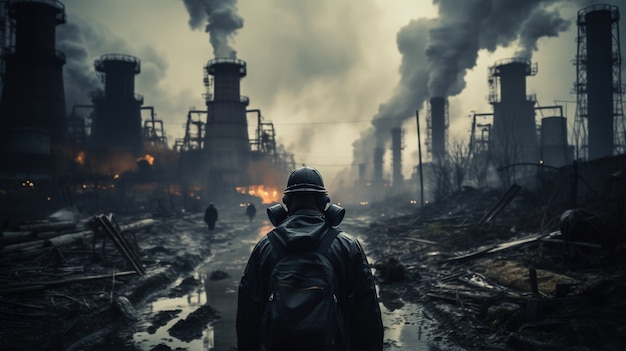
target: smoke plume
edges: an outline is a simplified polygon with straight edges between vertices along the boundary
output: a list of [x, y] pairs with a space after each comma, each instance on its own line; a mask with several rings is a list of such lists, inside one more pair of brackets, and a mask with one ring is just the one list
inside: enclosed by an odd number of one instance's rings
[[208, 22], [205, 27], [205, 32], [209, 33], [214, 56], [219, 57], [236, 58], [236, 52], [229, 44], [229, 39], [236, 34], [236, 30], [243, 28], [243, 19], [238, 15], [237, 11], [236, 0], [183, 0], [190, 17], [188, 24], [194, 30], [199, 28], [203, 23]]
[[93, 64], [88, 50], [84, 44], [89, 41], [85, 36], [85, 31], [76, 23], [69, 23], [58, 28], [57, 33], [57, 49], [64, 53], [66, 58], [66, 63], [63, 70], [64, 78], [65, 94], [66, 104], [68, 112], [76, 105], [86, 104], [87, 105], [91, 104], [90, 95], [102, 89], [102, 85], [97, 76], [93, 68]]
[[400, 68], [401, 78], [391, 99], [379, 106], [379, 110], [372, 120], [373, 131], [367, 131], [354, 144], [354, 165], [372, 157], [374, 148], [383, 146], [391, 137], [390, 129], [401, 126], [404, 121], [415, 116], [415, 112], [430, 97], [450, 97], [460, 94], [466, 86], [465, 78], [466, 72], [477, 64], [479, 50], [495, 51], [497, 48], [517, 44], [518, 48], [517, 54], [530, 59], [539, 39], [548, 36], [555, 36], [569, 28], [570, 22], [561, 18], [558, 10], [549, 8], [558, 0], [463, 0], [432, 0], [438, 7], [439, 18], [414, 20], [400, 30], [397, 36], [398, 49], [402, 55], [402, 62]]
[[439, 7], [439, 23], [430, 33], [428, 46], [426, 50], [430, 67], [429, 90], [431, 97], [459, 95], [465, 87], [465, 72], [476, 65], [479, 50], [484, 49], [492, 52], [499, 47], [506, 47], [516, 42], [519, 49], [517, 54], [530, 59], [533, 51], [537, 49], [536, 44], [539, 38], [546, 36], [558, 36], [559, 32], [567, 30], [570, 23], [562, 18], [557, 10], [548, 10], [548, 6], [557, 1], [551, 0], [529, 0], [525, 1], [505, 0], [471, 0], [462, 2], [450, 0], [434, 0]]
[[[57, 49], [64, 53], [66, 58], [66, 63], [63, 70], [67, 111], [71, 112], [75, 105], [92, 105], [92, 94], [103, 91], [103, 85], [94, 67], [94, 61], [105, 54], [118, 53], [134, 56], [141, 61], [141, 73], [136, 80], [136, 86], [137, 92], [145, 96], [147, 104], [154, 104], [155, 110], [167, 118], [174, 118], [179, 112], [189, 106], [190, 98], [184, 94], [174, 99], [168, 98], [171, 94], [167, 89], [163, 88], [161, 83], [167, 74], [169, 65], [164, 54], [149, 45], [131, 45], [127, 40], [112, 33], [96, 22], [83, 19], [79, 17], [71, 17], [66, 24], [58, 27], [56, 33], [56, 43]], [[77, 115], [84, 118], [89, 117], [90, 109], [76, 109]]]

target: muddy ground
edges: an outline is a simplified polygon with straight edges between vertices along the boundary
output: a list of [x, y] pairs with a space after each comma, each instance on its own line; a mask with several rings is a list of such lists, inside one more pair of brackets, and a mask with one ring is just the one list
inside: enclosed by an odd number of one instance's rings
[[[480, 223], [482, 216], [498, 199], [498, 195], [465, 191], [444, 203], [421, 208], [396, 202], [349, 209], [341, 228], [355, 235], [363, 242], [376, 275], [385, 327], [385, 350], [626, 350], [626, 313], [623, 244], [616, 245], [617, 250], [609, 254], [594, 243], [565, 245], [558, 233], [558, 222], [542, 208], [514, 202], [489, 223]], [[3, 247], [0, 270], [0, 350], [236, 350], [234, 319], [237, 283], [252, 246], [271, 227], [262, 212], [250, 223], [239, 208], [222, 208], [216, 231], [209, 233], [199, 213], [159, 213], [146, 216], [155, 221], [125, 233], [130, 243], [136, 242], [141, 263], [147, 273], [139, 275], [115, 247], [101, 238], [86, 234], [79, 240], [59, 246], [51, 245], [14, 254]], [[118, 215], [119, 223], [140, 222], [147, 219]]]

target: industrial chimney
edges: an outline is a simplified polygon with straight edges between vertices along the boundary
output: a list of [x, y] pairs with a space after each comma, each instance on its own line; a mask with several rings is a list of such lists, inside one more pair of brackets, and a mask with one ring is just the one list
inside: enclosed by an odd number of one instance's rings
[[428, 145], [428, 149], [431, 153], [433, 161], [442, 160], [445, 158], [446, 154], [447, 129], [449, 124], [448, 105], [448, 101], [443, 97], [434, 97], [430, 99], [430, 113], [427, 117], [427, 129], [428, 131], [426, 144]]
[[380, 147], [374, 148], [373, 169], [373, 184], [377, 186], [381, 186], [383, 182], [383, 165], [384, 153], [384, 149]]
[[360, 163], [358, 166], [358, 184], [360, 185], [365, 184], [366, 180], [366, 164], [364, 163]]
[[602, 4], [591, 6], [578, 11], [578, 51], [576, 59], [577, 71], [577, 80], [575, 84], [577, 95], [577, 113], [575, 127], [575, 134], [581, 138], [583, 158], [586, 150], [588, 159], [595, 159], [605, 157], [624, 152], [625, 142], [623, 132], [625, 125], [622, 104], [623, 88], [621, 82], [621, 54], [619, 48], [619, 9], [615, 6]]
[[[490, 74], [489, 81], [490, 89], [489, 102], [493, 105], [494, 113], [490, 149], [496, 161], [502, 166], [523, 162], [539, 163], [539, 155], [534, 106], [536, 100], [535, 96], [526, 96], [526, 76], [535, 75], [537, 71], [537, 64], [531, 64], [530, 60], [522, 58], [511, 58], [496, 62], [494, 66], [490, 66]], [[496, 92], [499, 86], [501, 95]]]
[[392, 168], [393, 172], [393, 186], [397, 189], [403, 186], [402, 165], [402, 128], [394, 128], [391, 130], [392, 138], [392, 156], [393, 164]]
[[101, 79], [105, 85], [104, 93], [93, 97], [94, 115], [90, 138], [90, 145], [97, 151], [104, 152], [118, 150], [129, 152], [135, 156], [140, 156], [143, 150], [141, 118], [141, 106], [143, 102], [143, 96], [135, 94], [135, 75], [140, 74], [140, 61], [136, 57], [122, 54], [106, 54], [94, 62], [95, 69], [100, 75]]
[[65, 23], [64, 5], [57, 1], [37, 1], [15, 0], [8, 3], [8, 13], [14, 26], [14, 46], [5, 48], [5, 68], [4, 81], [0, 103], [0, 173], [5, 177], [41, 176], [46, 177], [59, 170], [55, 153], [65, 144], [66, 130], [65, 116], [66, 112], [63, 77], [63, 67], [65, 60], [63, 53], [56, 51], [55, 26]]
[[204, 149], [207, 156], [211, 175], [217, 184], [218, 189], [227, 184], [233, 185], [244, 185], [248, 183], [246, 172], [250, 159], [250, 148], [246, 115], [246, 108], [249, 103], [249, 98], [240, 95], [240, 79], [246, 76], [246, 62], [235, 58], [216, 58], [209, 61], [205, 67], [204, 83], [207, 88], [207, 93], [205, 97], [207, 108], [207, 117]]
[[541, 159], [545, 165], [557, 167], [563, 166], [569, 163], [571, 160], [567, 138], [567, 122], [565, 117], [555, 116], [542, 118], [541, 123]]

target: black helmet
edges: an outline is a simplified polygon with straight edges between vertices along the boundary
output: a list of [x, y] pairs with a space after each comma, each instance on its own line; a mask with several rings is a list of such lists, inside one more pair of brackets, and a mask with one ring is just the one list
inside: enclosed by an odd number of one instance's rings
[[287, 187], [284, 192], [284, 194], [299, 192], [314, 192], [327, 194], [327, 190], [325, 189], [322, 177], [318, 170], [314, 168], [304, 166], [293, 171], [290, 176], [287, 183]]

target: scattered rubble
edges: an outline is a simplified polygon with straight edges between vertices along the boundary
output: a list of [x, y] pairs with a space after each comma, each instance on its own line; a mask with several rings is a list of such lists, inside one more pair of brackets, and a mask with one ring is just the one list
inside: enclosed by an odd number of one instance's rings
[[[626, 348], [626, 270], [624, 232], [608, 232], [610, 218], [590, 215], [591, 210], [569, 212], [566, 216], [585, 214], [576, 221], [585, 220], [596, 228], [605, 228], [603, 233], [594, 232], [593, 240], [585, 239], [592, 227], [577, 228], [576, 237], [561, 234], [559, 217], [546, 219], [542, 214], [549, 212], [545, 205], [527, 206], [522, 194], [515, 205], [509, 195], [506, 207], [489, 192], [467, 189], [453, 197], [414, 212], [405, 210], [402, 216], [382, 216], [378, 222], [362, 229], [371, 248], [370, 258], [375, 261], [376, 275], [380, 281], [380, 295], [386, 308], [402, 308], [403, 301], [422, 304], [430, 316], [439, 321], [438, 334], [450, 339], [461, 348], [470, 350], [622, 350]], [[398, 205], [385, 204], [386, 212], [403, 211]], [[610, 250], [597, 239], [611, 237]], [[371, 208], [372, 216], [379, 209]], [[496, 200], [496, 207], [489, 207]]]
[[[191, 249], [182, 242], [182, 237], [172, 225], [182, 218], [129, 218], [119, 219], [110, 214], [81, 219], [75, 218], [58, 222], [47, 220], [35, 223], [23, 223], [5, 227], [0, 238], [0, 350], [52, 349], [79, 350], [93, 343], [100, 342], [117, 331], [135, 322], [139, 316], [134, 308], [156, 291], [164, 289], [181, 276], [197, 267], [210, 252], [210, 241], [198, 243]], [[198, 282], [188, 277], [176, 288], [189, 290]], [[157, 326], [167, 318], [153, 321], [153, 326]], [[188, 214], [190, 218], [200, 214]]]
[[[624, 218], [614, 215], [624, 211], [624, 194], [610, 201], [581, 204], [575, 207], [559, 206], [553, 201], [542, 201], [531, 192], [513, 187], [503, 193], [467, 188], [449, 198], [418, 209], [393, 202], [373, 205], [363, 211], [371, 220], [356, 223], [357, 233], [363, 237], [378, 280], [381, 302], [389, 311], [403, 309], [408, 303], [424, 306], [422, 318], [436, 322], [437, 329], [429, 336], [433, 341], [452, 340], [460, 350], [626, 350], [626, 259], [624, 241]], [[40, 222], [3, 225], [0, 240], [0, 349], [82, 350], [136, 322], [138, 305], [157, 292], [166, 296], [183, 296], [199, 288], [200, 281], [190, 274], [211, 253], [211, 244], [228, 246], [235, 239], [227, 229], [208, 238], [203, 225], [178, 228], [184, 222], [202, 223], [201, 212], [151, 218], [98, 215], [80, 219], [70, 210]], [[204, 305], [169, 329], [170, 335], [183, 340], [196, 339], [208, 322], [220, 318], [212, 306]], [[181, 315], [174, 309], [159, 313], [148, 320], [147, 332], [154, 331]], [[215, 270], [209, 275], [211, 280], [231, 279], [226, 272]], [[169, 349], [161, 343], [153, 349]]]
[[188, 315], [187, 319], [182, 319], [178, 321], [169, 330], [169, 334], [181, 340], [187, 342], [201, 337], [203, 331], [208, 323], [212, 320], [220, 318], [219, 314], [215, 309], [210, 306], [205, 304], [200, 307]]

